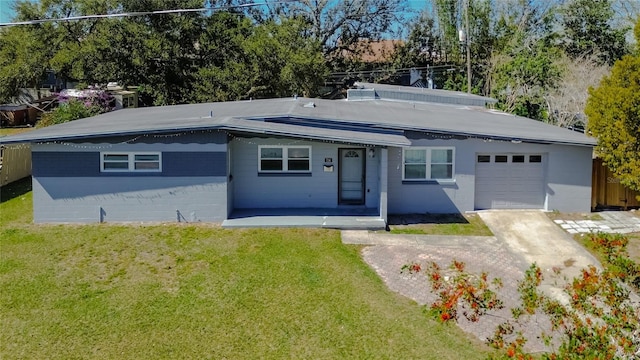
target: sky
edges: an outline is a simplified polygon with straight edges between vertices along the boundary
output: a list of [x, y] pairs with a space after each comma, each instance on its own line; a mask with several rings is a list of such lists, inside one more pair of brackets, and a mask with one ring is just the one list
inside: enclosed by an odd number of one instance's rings
[[[9, 23], [12, 19], [15, 14], [13, 10], [13, 5], [15, 2], [15, 0], [0, 0], [0, 23]], [[418, 11], [424, 8], [427, 2], [426, 0], [408, 0], [409, 8], [414, 11], [418, 10]]]
[[0, 23], [5, 23], [10, 22], [13, 16], [14, 16], [13, 7], [15, 0], [0, 0]]

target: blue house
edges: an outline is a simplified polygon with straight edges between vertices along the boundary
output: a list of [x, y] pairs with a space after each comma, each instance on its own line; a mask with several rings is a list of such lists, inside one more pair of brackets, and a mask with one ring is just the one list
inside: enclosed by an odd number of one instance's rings
[[349, 90], [347, 100], [291, 98], [125, 109], [0, 139], [1, 144], [28, 142], [32, 144], [34, 220], [39, 223], [62, 222], [108, 222], [153, 221], [222, 222], [224, 226], [255, 224], [269, 225], [269, 221], [288, 216], [310, 216], [320, 220], [319, 226], [341, 227], [347, 224], [384, 228], [388, 213], [455, 213], [483, 209], [535, 209], [580, 212], [590, 210], [592, 152], [595, 140], [577, 132], [484, 108], [492, 99], [462, 93], [361, 83], [360, 88]]

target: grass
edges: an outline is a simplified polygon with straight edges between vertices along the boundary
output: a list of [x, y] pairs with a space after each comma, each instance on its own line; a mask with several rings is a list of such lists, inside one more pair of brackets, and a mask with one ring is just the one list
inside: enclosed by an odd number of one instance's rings
[[575, 221], [584, 220], [591, 220], [595, 221], [604, 219], [600, 214], [596, 213], [564, 213], [556, 211], [546, 213], [549, 218], [553, 220], [571, 220]]
[[0, 128], [0, 136], [8, 136], [30, 131], [36, 129], [33, 127], [13, 127], [11, 128]]
[[[562, 213], [555, 211], [546, 213], [550, 219], [555, 220], [604, 220], [598, 213]], [[640, 265], [640, 233], [622, 234], [630, 240], [627, 246], [627, 251], [631, 259]], [[594, 249], [588, 238], [580, 234], [576, 234], [572, 237], [587, 249], [602, 262], [604, 261], [599, 252]], [[638, 211], [630, 212], [634, 215], [638, 216]]]
[[[629, 234], [623, 234], [629, 241], [626, 249], [630, 259], [634, 261], [635, 263], [640, 264], [640, 233], [631, 233]], [[575, 234], [573, 237], [576, 241], [584, 247], [602, 263], [604, 263], [606, 259], [601, 253], [601, 252], [595, 249], [588, 236], [584, 236], [583, 234]]]
[[28, 180], [9, 187], [1, 188], [0, 217], [0, 358], [85, 358], [120, 359], [203, 358], [388, 358], [477, 359], [486, 357], [489, 349], [452, 326], [443, 325], [427, 318], [422, 307], [390, 291], [360, 256], [358, 247], [343, 245], [336, 230], [276, 229], [227, 230], [211, 225], [190, 225], [166, 224], [143, 226], [108, 225], [31, 225], [31, 194]]
[[484, 236], [492, 236], [492, 233], [477, 214], [416, 214], [412, 215], [402, 215], [390, 216], [389, 221], [390, 232], [397, 234], [415, 234], [438, 235]]

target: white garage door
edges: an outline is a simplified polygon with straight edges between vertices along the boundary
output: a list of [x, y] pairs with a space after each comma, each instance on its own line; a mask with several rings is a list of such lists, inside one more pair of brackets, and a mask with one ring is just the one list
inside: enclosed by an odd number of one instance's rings
[[477, 154], [476, 162], [475, 209], [544, 209], [545, 191], [545, 181], [543, 163], [543, 156], [539, 154]]

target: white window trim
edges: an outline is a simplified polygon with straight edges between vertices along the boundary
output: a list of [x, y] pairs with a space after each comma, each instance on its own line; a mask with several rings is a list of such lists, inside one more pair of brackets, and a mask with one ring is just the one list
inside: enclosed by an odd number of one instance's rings
[[[279, 145], [258, 145], [258, 171], [261, 173], [311, 173], [312, 169], [312, 146], [302, 145], [281, 146]], [[304, 148], [308, 149], [309, 153], [309, 170], [288, 170], [288, 148]], [[261, 153], [263, 148], [278, 148], [282, 149], [283, 170], [262, 170], [262, 162]]]
[[[455, 147], [442, 147], [436, 146], [434, 147], [406, 147], [402, 149], [402, 181], [435, 181], [444, 183], [449, 182], [455, 182], [455, 178], [456, 174], [455, 169]], [[431, 150], [452, 150], [452, 178], [431, 178], [431, 167], [432, 163], [431, 158]], [[418, 179], [412, 178], [407, 179], [405, 176], [405, 150], [423, 150], [426, 152], [425, 175], [427, 177]]]
[[[147, 172], [162, 172], [162, 152], [100, 152], [100, 171], [105, 173], [118, 172], [134, 172], [138, 173]], [[104, 161], [105, 155], [128, 155], [128, 169], [104, 169], [105, 159]], [[158, 169], [135, 169], [135, 155], [157, 155], [159, 164]], [[110, 161], [106, 161], [107, 163]]]

